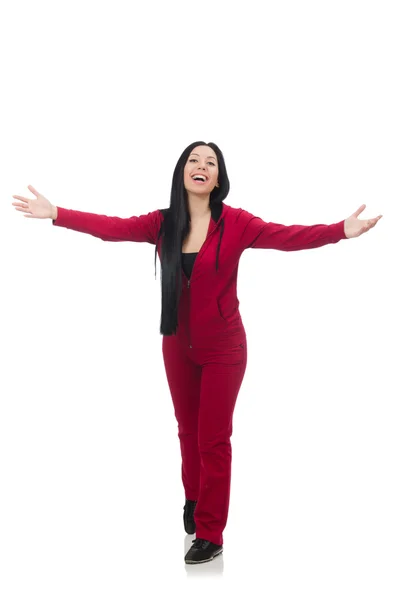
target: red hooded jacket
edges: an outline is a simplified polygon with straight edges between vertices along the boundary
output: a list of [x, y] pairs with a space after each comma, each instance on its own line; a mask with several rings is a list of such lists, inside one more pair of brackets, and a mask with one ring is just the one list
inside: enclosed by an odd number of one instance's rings
[[[189, 281], [182, 270], [182, 289], [178, 313], [178, 337], [187, 348], [222, 348], [232, 344], [245, 343], [245, 332], [239, 310], [239, 301], [237, 297], [237, 279], [239, 260], [244, 250], [254, 248], [294, 251], [315, 248], [345, 239], [344, 221], [329, 225], [319, 224], [306, 226], [298, 225], [284, 225], [265, 221], [243, 209], [231, 207], [223, 202], [211, 205], [211, 217], [206, 239], [196, 258]], [[161, 226], [167, 209], [158, 209], [144, 215], [125, 218], [94, 214], [57, 207], [58, 215], [52, 224], [92, 235], [106, 241], [121, 241], [146, 242], [155, 245], [155, 260], [157, 251], [161, 260]]]

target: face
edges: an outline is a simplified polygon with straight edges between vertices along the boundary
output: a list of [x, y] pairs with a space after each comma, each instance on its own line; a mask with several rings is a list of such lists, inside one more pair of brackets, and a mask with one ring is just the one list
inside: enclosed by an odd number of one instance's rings
[[[197, 146], [192, 151], [187, 160], [184, 170], [184, 184], [186, 189], [191, 192], [197, 194], [202, 194], [207, 196], [212, 192], [218, 181], [218, 161], [215, 153], [211, 147], [207, 146]], [[205, 182], [199, 181], [195, 181], [191, 176], [202, 174], [205, 178]]]

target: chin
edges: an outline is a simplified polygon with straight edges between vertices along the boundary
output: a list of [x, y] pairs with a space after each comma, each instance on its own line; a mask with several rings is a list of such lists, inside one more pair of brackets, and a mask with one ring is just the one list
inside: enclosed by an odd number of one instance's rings
[[197, 195], [203, 194], [208, 195], [209, 191], [209, 188], [206, 186], [201, 190], [196, 187], [186, 187], [185, 185], [185, 189], [188, 191]]

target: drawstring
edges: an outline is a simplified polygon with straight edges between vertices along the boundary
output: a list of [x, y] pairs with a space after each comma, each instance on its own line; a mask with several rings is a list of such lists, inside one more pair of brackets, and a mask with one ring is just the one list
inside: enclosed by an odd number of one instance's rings
[[155, 280], [156, 278], [156, 265], [157, 253], [157, 249], [158, 241], [159, 241], [163, 226], [164, 220], [161, 224], [159, 232], [155, 246]]
[[216, 263], [216, 271], [218, 271], [219, 261], [219, 254], [221, 242], [224, 230], [224, 221], [222, 217], [221, 219], [220, 228], [221, 228], [220, 232], [220, 236], [217, 248]]

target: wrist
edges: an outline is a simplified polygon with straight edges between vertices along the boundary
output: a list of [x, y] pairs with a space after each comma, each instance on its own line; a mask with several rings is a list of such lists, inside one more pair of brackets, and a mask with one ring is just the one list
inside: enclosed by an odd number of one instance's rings
[[58, 210], [56, 206], [53, 206], [52, 209], [52, 219], [55, 220], [57, 219], [58, 214]]

